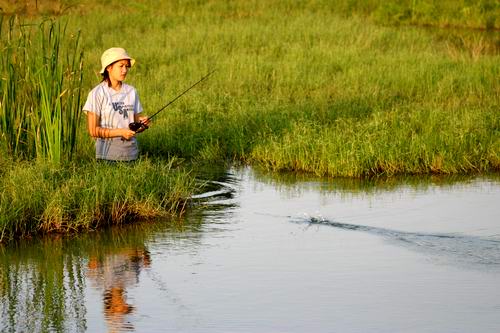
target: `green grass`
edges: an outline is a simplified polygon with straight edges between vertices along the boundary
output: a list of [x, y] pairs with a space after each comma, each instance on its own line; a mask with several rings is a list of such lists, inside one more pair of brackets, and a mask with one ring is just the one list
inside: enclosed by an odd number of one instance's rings
[[[144, 0], [99, 2], [54, 1], [38, 9], [46, 15], [56, 15], [68, 25], [58, 25], [59, 52], [69, 52], [68, 43], [73, 43], [74, 57], [83, 49], [82, 78], [75, 81], [72, 90], [81, 94], [68, 105], [64, 82], [51, 89], [49, 76], [68, 72], [58, 69], [30, 76], [39, 81], [26, 81], [8, 66], [18, 48], [2, 48], [2, 132], [0, 147], [10, 158], [0, 159], [0, 173], [8, 176], [1, 184], [3, 227], [8, 238], [38, 230], [69, 230], [134, 219], [139, 206], [146, 208], [142, 213], [178, 210], [196, 188], [191, 182], [194, 177], [181, 170], [189, 165], [238, 161], [278, 171], [304, 172], [327, 177], [357, 177], [406, 174], [455, 174], [500, 171], [500, 65], [499, 2], [494, 0], [475, 1], [320, 1], [158, 1]], [[147, 178], [159, 173], [166, 183], [177, 183], [169, 177], [178, 173], [181, 191], [162, 190], [162, 185], [136, 188], [117, 180], [121, 169], [93, 166], [93, 145], [85, 129], [85, 120], [78, 107], [92, 87], [99, 82], [100, 54], [111, 46], [123, 46], [137, 61], [126, 80], [138, 89], [146, 113], [150, 115], [215, 67], [217, 72], [157, 116], [150, 129], [138, 136], [144, 159], [134, 167], [134, 174]], [[27, 113], [36, 110], [46, 119], [47, 133], [38, 139], [35, 125], [16, 131]], [[57, 47], [49, 43], [49, 52], [40, 53], [38, 68], [51, 68], [50, 56]], [[66, 134], [65, 125], [72, 124], [71, 143], [49, 129], [55, 122]], [[10, 114], [6, 96], [22, 96], [11, 103], [20, 112]], [[33, 86], [40, 100], [31, 109], [23, 106], [32, 99]], [[29, 200], [22, 187], [34, 188], [36, 200]], [[8, 8], [33, 15], [33, 5], [22, 9]], [[66, 121], [50, 111], [65, 110], [60, 117], [73, 116]], [[40, 23], [43, 18], [30, 16], [23, 19]], [[28, 54], [30, 58], [39, 45], [35, 43]], [[58, 159], [47, 152], [62, 151]], [[42, 161], [32, 162], [41, 150]], [[45, 164], [49, 160], [59, 161], [53, 167]]]
[[[264, 165], [274, 170], [306, 171], [323, 176], [361, 176], [387, 174], [463, 173], [499, 170], [499, 141], [498, 110], [500, 105], [498, 52], [487, 46], [480, 33], [463, 34], [461, 44], [443, 36], [442, 32], [412, 27], [382, 27], [357, 18], [344, 19], [329, 13], [314, 11], [312, 5], [304, 9], [292, 6], [281, 21], [280, 8], [272, 8], [268, 11], [245, 8], [253, 4], [244, 3], [215, 17], [210, 6], [198, 8], [201, 18], [209, 23], [194, 20], [178, 24], [173, 35], [166, 29], [162, 42], [144, 43], [145, 63], [138, 66], [137, 73], [147, 66], [147, 84], [138, 76], [131, 78], [155, 105], [164, 86], [172, 97], [191, 81], [199, 77], [216, 62], [219, 72], [199, 89], [160, 116], [153, 128], [143, 136], [143, 147], [153, 155], [170, 154], [191, 158], [236, 159]], [[162, 15], [150, 28], [154, 36], [161, 36]], [[148, 53], [161, 54], [156, 44], [172, 46], [163, 50], [163, 57], [149, 58]], [[170, 63], [175, 64], [182, 76], [177, 76]], [[164, 83], [165, 77], [176, 78], [171, 82]]]

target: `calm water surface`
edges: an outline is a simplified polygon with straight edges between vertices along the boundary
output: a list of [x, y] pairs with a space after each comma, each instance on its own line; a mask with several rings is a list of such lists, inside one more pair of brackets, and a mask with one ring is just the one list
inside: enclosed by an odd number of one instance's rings
[[234, 169], [209, 184], [208, 192], [195, 198], [196, 203], [183, 220], [140, 224], [72, 237], [53, 237], [23, 242], [0, 248], [0, 295], [1, 331], [106, 332], [498, 332], [500, 325], [500, 180], [498, 176], [455, 179], [432, 178], [367, 181], [338, 180], [326, 181], [270, 176], [247, 169]]

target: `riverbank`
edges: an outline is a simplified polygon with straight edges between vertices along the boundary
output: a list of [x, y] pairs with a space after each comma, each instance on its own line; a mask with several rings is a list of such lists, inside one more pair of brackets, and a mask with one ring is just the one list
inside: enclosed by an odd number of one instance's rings
[[119, 164], [111, 165], [93, 162], [73, 163], [58, 167], [42, 162], [3, 162], [0, 169], [1, 178], [0, 183], [0, 242], [4, 242], [17, 238], [27, 237], [37, 233], [60, 232], [90, 231], [101, 227], [160, 217], [178, 216], [183, 214], [189, 197], [199, 185], [188, 171], [179, 168], [175, 159], [168, 161], [152, 161], [148, 159], [142, 159], [132, 164]]

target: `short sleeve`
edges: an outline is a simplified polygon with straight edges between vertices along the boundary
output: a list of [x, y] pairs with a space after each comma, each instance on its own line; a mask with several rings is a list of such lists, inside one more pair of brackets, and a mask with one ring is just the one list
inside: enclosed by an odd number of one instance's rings
[[135, 88], [134, 89], [135, 98], [134, 105], [134, 112], [137, 114], [141, 113], [143, 110], [139, 97], [139, 96]]
[[100, 85], [90, 91], [88, 95], [87, 99], [83, 107], [83, 111], [86, 112], [90, 112], [94, 113], [99, 116], [101, 116], [101, 113], [104, 96], [103, 92], [103, 89], [99, 89]]

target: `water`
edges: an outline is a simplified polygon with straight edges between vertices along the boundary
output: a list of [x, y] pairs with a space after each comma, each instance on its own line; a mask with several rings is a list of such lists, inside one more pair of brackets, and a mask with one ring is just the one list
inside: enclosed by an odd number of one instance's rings
[[205, 193], [195, 197], [196, 204], [182, 221], [162, 221], [139, 224], [71, 237], [52, 237], [21, 242], [1, 249], [0, 291], [1, 331], [126, 332], [497, 332], [500, 325], [500, 181], [498, 176], [454, 179], [431, 178], [366, 181], [339, 180], [323, 181], [285, 177], [278, 178], [241, 168], [220, 176]]

